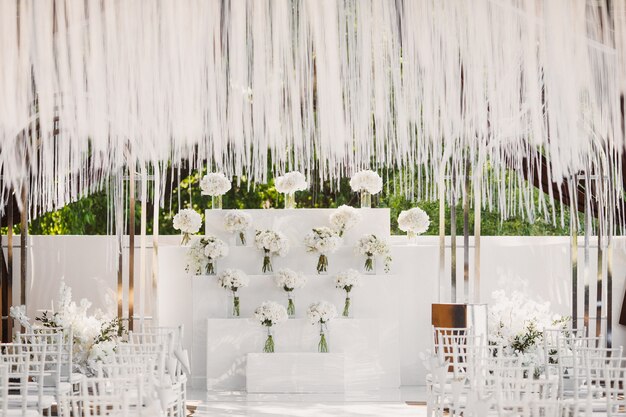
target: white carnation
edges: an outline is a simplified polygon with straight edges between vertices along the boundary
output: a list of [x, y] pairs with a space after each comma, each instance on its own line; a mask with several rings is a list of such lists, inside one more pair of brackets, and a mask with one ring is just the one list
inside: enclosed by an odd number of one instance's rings
[[359, 210], [347, 205], [342, 205], [330, 215], [330, 222], [334, 230], [342, 237], [343, 233], [352, 228], [361, 221], [361, 216]]
[[218, 278], [218, 283], [222, 288], [227, 289], [231, 291], [236, 291], [240, 288], [247, 287], [249, 284], [249, 279], [245, 273], [240, 270], [236, 269], [227, 269], [219, 273]]
[[358, 172], [354, 174], [350, 180], [350, 185], [352, 190], [356, 192], [362, 191], [366, 191], [373, 195], [379, 193], [382, 189], [383, 183], [382, 179], [379, 174], [373, 171], [369, 170], [364, 170]]
[[202, 195], [219, 196], [224, 194], [231, 189], [231, 183], [226, 176], [222, 173], [210, 173], [205, 175], [200, 182], [201, 193]]
[[173, 218], [173, 225], [174, 229], [179, 230], [183, 233], [189, 234], [193, 234], [197, 233], [200, 229], [202, 224], [202, 220], [201, 215], [194, 210], [189, 208], [180, 210]]
[[427, 213], [419, 207], [416, 207], [409, 210], [402, 211], [398, 218], [398, 225], [400, 229], [406, 232], [412, 232], [417, 234], [421, 234], [426, 232], [430, 225], [430, 219]]
[[262, 325], [267, 326], [271, 326], [279, 324], [287, 320], [288, 316], [287, 311], [285, 307], [275, 302], [271, 301], [266, 301], [254, 311], [254, 316], [257, 321]]
[[286, 291], [292, 291], [296, 289], [304, 287], [306, 283], [306, 278], [303, 274], [299, 273], [287, 268], [284, 268], [277, 271], [274, 276], [274, 281], [276, 285]]
[[300, 191], [305, 190], [308, 186], [305, 176], [301, 173], [297, 171], [293, 171], [287, 173], [282, 176], [275, 177], [275, 187], [278, 192], [288, 194], [295, 193], [296, 191]]
[[332, 304], [325, 301], [321, 301], [310, 305], [307, 311], [307, 316], [311, 324], [315, 324], [320, 323], [324, 324], [328, 322], [337, 316], [337, 312], [336, 307]]

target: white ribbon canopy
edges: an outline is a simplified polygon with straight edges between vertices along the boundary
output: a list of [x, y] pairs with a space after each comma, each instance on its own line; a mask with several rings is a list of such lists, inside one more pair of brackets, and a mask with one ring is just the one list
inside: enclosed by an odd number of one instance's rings
[[581, 173], [604, 185], [596, 195], [607, 208], [620, 199], [623, 193], [621, 155], [624, 144], [623, 94], [626, 89], [626, 8], [624, 0], [605, 2], [578, 0], [447, 0], [59, 0], [55, 1], [9, 0], [0, 2], [0, 154], [3, 199], [27, 179], [34, 213], [53, 209], [86, 194], [133, 167], [178, 166], [183, 162], [264, 183], [269, 172], [293, 169], [335, 181], [362, 168], [402, 171], [406, 174], [395, 190], [414, 198], [436, 199], [442, 176], [459, 199], [463, 197], [463, 172], [470, 172], [486, 206], [499, 208], [504, 214], [521, 213], [531, 218], [544, 214], [554, 195], [535, 203], [533, 185], [523, 179], [539, 175], [542, 159], [549, 161], [548, 180], [560, 184]]

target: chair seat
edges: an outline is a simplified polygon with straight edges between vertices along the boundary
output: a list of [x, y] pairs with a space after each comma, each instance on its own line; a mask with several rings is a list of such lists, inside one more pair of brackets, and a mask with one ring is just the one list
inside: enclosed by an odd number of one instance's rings
[[[30, 394], [26, 396], [26, 400], [27, 406], [38, 406], [39, 408], [46, 409], [50, 408], [54, 402], [54, 397], [49, 395], [42, 396], [40, 404], [39, 396]], [[7, 399], [9, 404], [9, 406], [22, 403], [23, 399], [23, 395], [9, 395]]]
[[21, 409], [9, 409], [7, 412], [6, 416], [9, 417], [41, 417], [41, 415], [38, 411], [34, 410], [26, 410], [23, 414]]

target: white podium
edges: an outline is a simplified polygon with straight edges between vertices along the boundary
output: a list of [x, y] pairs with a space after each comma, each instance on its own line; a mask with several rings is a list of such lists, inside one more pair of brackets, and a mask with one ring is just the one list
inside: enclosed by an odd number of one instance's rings
[[247, 357], [247, 365], [246, 369], [247, 381], [247, 393], [343, 393], [345, 389], [345, 355], [338, 353], [249, 353]]

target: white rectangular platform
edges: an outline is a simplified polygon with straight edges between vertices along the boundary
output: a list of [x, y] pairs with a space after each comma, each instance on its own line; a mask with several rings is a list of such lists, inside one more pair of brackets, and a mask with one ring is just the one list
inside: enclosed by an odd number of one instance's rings
[[345, 391], [345, 355], [338, 353], [249, 353], [247, 357], [247, 363], [246, 372], [248, 393], [341, 393]]

